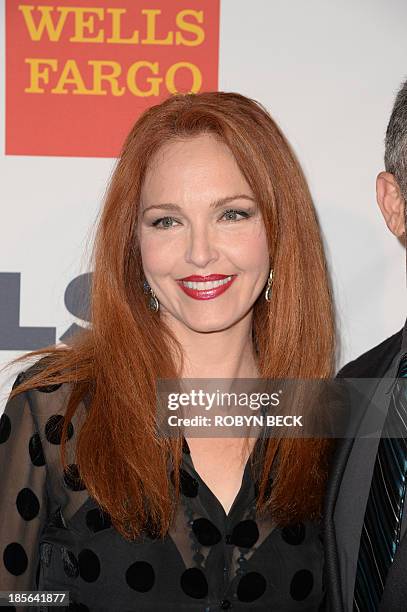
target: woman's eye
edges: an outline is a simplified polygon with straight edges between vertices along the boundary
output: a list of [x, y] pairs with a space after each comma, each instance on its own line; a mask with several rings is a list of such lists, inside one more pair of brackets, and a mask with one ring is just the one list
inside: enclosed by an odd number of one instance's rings
[[244, 218], [248, 218], [250, 215], [245, 211], [241, 211], [233, 209], [232, 209], [225, 211], [224, 216], [227, 215], [227, 220], [234, 221], [239, 221], [243, 219], [236, 219], [236, 215], [240, 215]]
[[[165, 216], [157, 219], [152, 222], [152, 226], [156, 227], [158, 229], [169, 229], [174, 227], [173, 221], [177, 222], [174, 218], [169, 216]], [[227, 221], [241, 221], [242, 219], [236, 218], [236, 215], [240, 215], [244, 219], [250, 217], [250, 213], [241, 210], [229, 209], [224, 212], [221, 218], [225, 216]]]
[[[167, 216], [158, 219], [153, 222], [152, 225], [160, 229], [165, 229], [173, 227], [172, 223], [168, 223], [169, 220], [170, 222], [176, 220], [172, 217]], [[161, 222], [165, 222], [162, 225], [161, 224], [160, 226]]]

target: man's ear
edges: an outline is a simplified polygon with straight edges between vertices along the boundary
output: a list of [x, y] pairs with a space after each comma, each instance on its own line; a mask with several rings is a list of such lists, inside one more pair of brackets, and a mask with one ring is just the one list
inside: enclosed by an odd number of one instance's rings
[[400, 237], [405, 233], [405, 217], [404, 213], [405, 203], [398, 183], [393, 174], [386, 172], [380, 172], [376, 180], [376, 193], [377, 201], [387, 225], [390, 230], [395, 236]]

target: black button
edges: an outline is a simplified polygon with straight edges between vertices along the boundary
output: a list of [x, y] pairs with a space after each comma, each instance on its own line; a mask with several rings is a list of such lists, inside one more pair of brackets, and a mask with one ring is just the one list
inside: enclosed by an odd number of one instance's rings
[[227, 534], [225, 537], [226, 544], [232, 544], [232, 536], [231, 534]]
[[222, 600], [220, 603], [220, 609], [230, 609], [232, 606], [231, 602], [228, 600]]

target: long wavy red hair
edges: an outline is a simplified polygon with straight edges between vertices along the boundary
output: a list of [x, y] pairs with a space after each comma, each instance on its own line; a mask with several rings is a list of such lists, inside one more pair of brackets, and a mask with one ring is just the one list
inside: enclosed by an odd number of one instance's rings
[[[182, 456], [182, 440], [157, 437], [155, 422], [157, 378], [180, 378], [173, 360], [174, 350], [182, 369], [182, 347], [157, 314], [149, 310], [142, 288], [143, 272], [136, 230], [141, 186], [151, 158], [163, 144], [175, 139], [193, 137], [204, 132], [216, 134], [231, 150], [259, 205], [265, 225], [274, 273], [272, 300], [270, 304], [260, 296], [253, 308], [253, 336], [258, 348], [258, 366], [261, 378], [326, 378], [333, 374], [335, 336], [332, 297], [318, 221], [304, 175], [285, 137], [262, 105], [237, 93], [205, 92], [198, 94], [176, 94], [143, 113], [129, 133], [109, 184], [92, 251], [91, 325], [71, 338], [68, 345], [57, 344], [33, 351], [14, 360], [10, 364], [36, 356], [43, 356], [27, 378], [11, 392], [10, 397], [36, 387], [67, 382], [73, 383], [62, 434], [61, 461], [66, 468], [65, 447], [68, 424], [81, 400], [88, 396], [87, 417], [79, 433], [76, 460], [81, 477], [89, 493], [110, 516], [117, 530], [126, 538], [136, 538], [146, 526], [163, 537], [171, 525], [178, 500], [178, 471]], [[264, 447], [258, 493], [258, 512], [270, 512], [280, 525], [300, 520], [317, 518], [320, 514], [331, 443], [325, 439], [271, 438]], [[277, 455], [276, 472], [271, 493], [268, 487], [269, 473]], [[175, 470], [175, 488], [169, 476], [168, 459]]]

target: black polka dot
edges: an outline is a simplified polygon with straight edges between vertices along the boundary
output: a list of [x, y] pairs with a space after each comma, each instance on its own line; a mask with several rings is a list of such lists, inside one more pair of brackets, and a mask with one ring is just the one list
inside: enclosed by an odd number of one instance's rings
[[29, 488], [23, 488], [18, 494], [16, 499], [16, 503], [17, 509], [20, 515], [23, 519], [27, 521], [31, 520], [37, 516], [39, 512], [40, 506], [39, 500], [33, 491]]
[[130, 588], [139, 592], [146, 592], [152, 589], [155, 581], [155, 573], [153, 568], [149, 562], [138, 561], [129, 566], [126, 572], [126, 581]]
[[211, 546], [217, 544], [221, 539], [221, 534], [217, 527], [209, 520], [202, 517], [194, 520], [192, 525], [192, 529], [199, 543], [205, 546]]
[[58, 384], [49, 385], [38, 387], [37, 386], [37, 390], [44, 393], [51, 393], [55, 391], [59, 388], [61, 387], [62, 383], [60, 383]]
[[11, 422], [9, 417], [7, 414], [3, 413], [0, 418], [0, 443], [5, 443], [8, 439], [10, 435], [11, 431]]
[[48, 542], [41, 542], [39, 548], [39, 553], [41, 564], [47, 567], [50, 565], [51, 558], [52, 552], [52, 546], [53, 545]]
[[40, 437], [38, 433], [34, 433], [36, 434], [32, 435], [29, 441], [29, 454], [33, 465], [37, 466], [41, 466], [45, 465], [45, 459], [42, 445]]
[[240, 522], [235, 526], [232, 532], [231, 537], [231, 542], [235, 545], [241, 547], [250, 548], [255, 544], [259, 537], [259, 532], [258, 527], [255, 521], [249, 519]]
[[10, 573], [16, 576], [23, 574], [27, 568], [28, 564], [28, 559], [26, 553], [24, 549], [19, 543], [14, 542], [7, 545], [3, 553], [3, 561], [6, 568]]
[[[48, 441], [53, 444], [60, 444], [62, 436], [62, 430], [64, 423], [64, 416], [57, 414], [50, 417], [47, 421], [45, 428], [45, 434]], [[68, 426], [68, 440], [73, 436], [74, 430], [71, 421]]]
[[79, 567], [78, 562], [73, 552], [68, 549], [64, 546], [61, 546], [61, 554], [65, 573], [68, 577], [75, 578], [79, 575]]
[[88, 528], [93, 532], [98, 532], [105, 529], [110, 528], [112, 524], [110, 516], [99, 508], [95, 508], [88, 511], [86, 515], [86, 523]]
[[17, 376], [12, 386], [12, 390], [13, 390], [17, 387], [24, 381], [26, 377], [24, 372], [20, 372]]
[[292, 579], [290, 586], [290, 593], [292, 598], [297, 601], [301, 601], [305, 599], [312, 591], [314, 582], [312, 573], [308, 570], [304, 569], [296, 572]]
[[284, 527], [281, 532], [283, 540], [287, 543], [293, 545], [299, 545], [304, 541], [305, 537], [305, 527], [303, 523], [297, 523], [299, 524]]
[[80, 491], [86, 488], [80, 476], [79, 471], [77, 464], [69, 464], [64, 471], [64, 482], [68, 488], [74, 491]]
[[208, 584], [205, 575], [201, 569], [197, 568], [190, 568], [185, 570], [181, 576], [180, 581], [181, 587], [185, 594], [191, 597], [198, 599], [204, 598], [208, 592]]
[[96, 581], [99, 576], [100, 572], [100, 562], [98, 557], [92, 550], [88, 549], [84, 549], [78, 554], [79, 571], [81, 578], [87, 582], [92, 582]]
[[267, 584], [265, 579], [263, 575], [258, 572], [248, 572], [247, 574], [243, 575], [239, 582], [237, 589], [237, 595], [239, 600], [246, 602], [251, 602], [257, 599], [262, 596], [266, 589]]
[[[186, 471], [180, 467], [180, 489], [182, 494], [187, 497], [196, 497], [198, 493], [199, 485], [198, 481], [194, 478]], [[171, 473], [171, 479], [174, 485], [175, 482], [174, 470]]]

